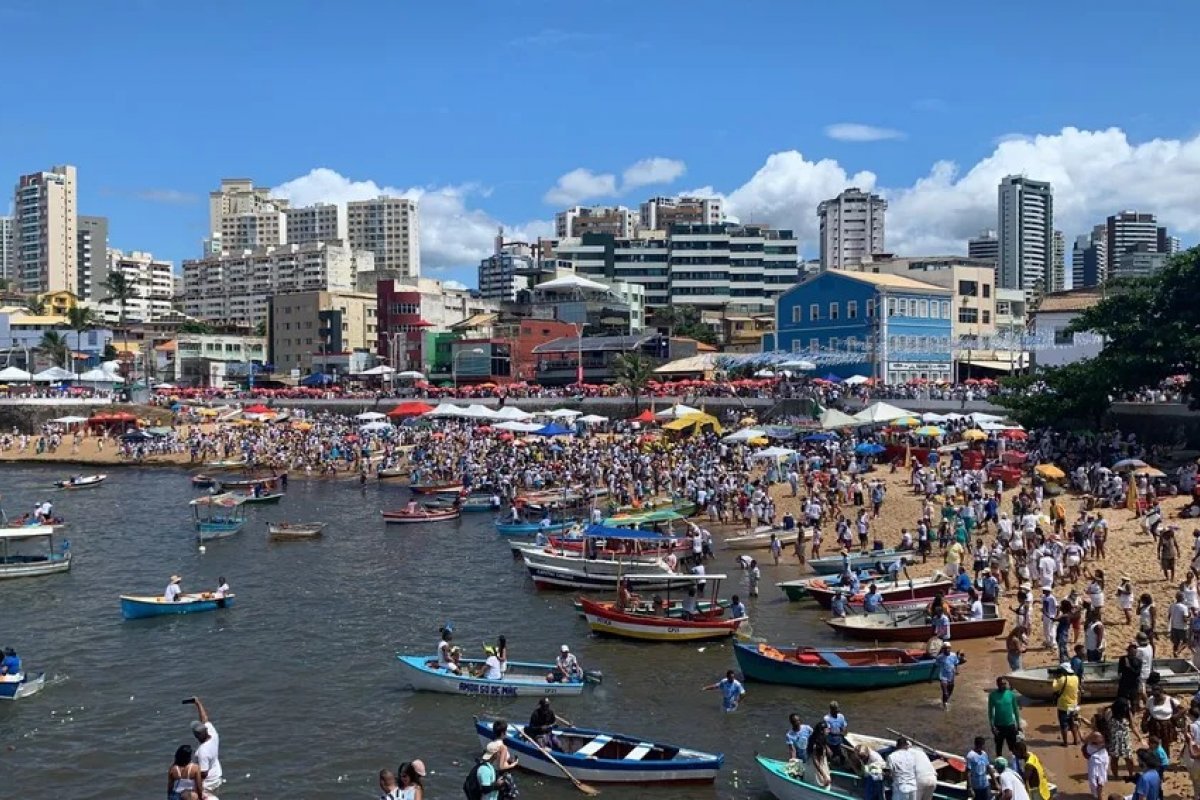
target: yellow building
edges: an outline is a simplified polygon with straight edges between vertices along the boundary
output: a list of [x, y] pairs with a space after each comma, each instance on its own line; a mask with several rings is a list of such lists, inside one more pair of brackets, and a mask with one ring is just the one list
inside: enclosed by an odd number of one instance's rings
[[77, 295], [69, 291], [62, 290], [58, 291], [47, 292], [37, 295], [37, 299], [42, 303], [47, 315], [65, 317], [69, 309], [77, 307], [80, 303]]

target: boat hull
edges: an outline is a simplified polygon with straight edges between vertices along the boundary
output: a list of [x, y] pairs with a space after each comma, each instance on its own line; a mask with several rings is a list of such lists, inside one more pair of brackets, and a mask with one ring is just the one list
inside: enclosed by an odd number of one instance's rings
[[723, 619], [719, 616], [723, 611], [710, 612], [711, 617], [694, 620], [686, 620], [669, 617], [625, 613], [618, 611], [608, 603], [599, 603], [582, 597], [580, 603], [591, 630], [598, 634], [647, 641], [680, 642], [714, 640], [733, 636], [745, 618]]
[[40, 672], [31, 675], [27, 673], [23, 674], [21, 681], [0, 681], [0, 701], [13, 701], [28, 697], [38, 692], [44, 687], [45, 673]]
[[197, 524], [197, 539], [202, 542], [212, 541], [230, 537], [241, 531], [245, 524], [244, 520], [231, 523], [225, 523], [203, 522]]
[[459, 510], [443, 512], [432, 512], [413, 514], [405, 512], [397, 512], [381, 511], [382, 519], [388, 524], [415, 524], [441, 522], [457, 519], [462, 515]]
[[[826, 624], [849, 638], [865, 641], [886, 642], [919, 642], [929, 640], [933, 635], [932, 625], [926, 624], [915, 625], [901, 624], [860, 625], [856, 623], [868, 618], [881, 619], [878, 615], [860, 615], [862, 616], [826, 620]], [[976, 638], [995, 637], [1001, 635], [1004, 630], [1006, 621], [1003, 617], [973, 621], [951, 622], [951, 641]]]
[[855, 776], [839, 772], [832, 772], [833, 784], [828, 790], [787, 773], [788, 762], [756, 755], [755, 757], [769, 792], [779, 800], [857, 800], [865, 795], [862, 780]]
[[258, 496], [248, 496], [242, 501], [246, 504], [260, 505], [263, 504], [276, 504], [280, 502], [284, 496], [282, 493], [275, 493]]
[[[409, 686], [415, 690], [470, 696], [489, 697], [511, 697], [576, 696], [582, 693], [586, 685], [583, 681], [555, 683], [545, 680], [545, 676], [555, 669], [554, 665], [525, 662], [510, 662], [509, 670], [520, 674], [508, 674], [501, 680], [490, 680], [463, 675], [454, 675], [428, 666], [429, 662], [436, 662], [436, 657], [397, 655], [398, 660], [402, 667]], [[482, 664], [479, 660], [463, 660], [463, 666], [474, 666]]]
[[877, 666], [832, 666], [827, 663], [804, 665], [793, 660], [781, 661], [760, 653], [756, 646], [737, 643], [734, 652], [740, 669], [747, 679], [768, 683], [818, 689], [857, 689], [887, 688], [929, 681], [936, 677], [937, 665], [933, 659], [900, 664], [881, 664]]
[[69, 571], [71, 563], [71, 556], [68, 552], [64, 554], [56, 554], [48, 559], [36, 561], [0, 563], [0, 579], [10, 579], [41, 576]]
[[[677, 751], [676, 759], [648, 761], [589, 757], [558, 751], [552, 753], [556, 760], [580, 781], [591, 783], [622, 783], [643, 784], [666, 783], [712, 783], [723, 765], [723, 755], [704, 753], [670, 745], [659, 745]], [[551, 777], [563, 777], [563, 771], [524, 738], [510, 725], [504, 742], [509, 750], [520, 758], [520, 766], [526, 770]], [[650, 746], [651, 742], [634, 737], [576, 728], [554, 728], [553, 733], [561, 739], [575, 732], [590, 736], [607, 736], [619, 741]], [[482, 747], [491, 741], [491, 720], [476, 721], [476, 731]]]
[[465, 487], [461, 484], [435, 484], [411, 485], [408, 487], [412, 493], [417, 494], [460, 493]]
[[[620, 581], [620, 576], [616, 574], [592, 574], [578, 570], [532, 564], [525, 558], [526, 568], [537, 589], [556, 589], [610, 591], [615, 591]], [[662, 590], [668, 587], [672, 575], [664, 573], [663, 581], [639, 581], [637, 585], [638, 590]]]
[[269, 524], [268, 528], [270, 541], [302, 541], [321, 537], [326, 526], [325, 522], [303, 525]]
[[[908, 551], [885, 550], [854, 553], [849, 556], [848, 563], [849, 568], [856, 571], [866, 568], [871, 568], [880, 562], [890, 562], [896, 558], [913, 555]], [[831, 555], [816, 559], [812, 559], [807, 562], [813, 572], [819, 575], [833, 575], [840, 574], [847, 564], [841, 555]]]
[[502, 536], [534, 536], [541, 530], [550, 533], [562, 532], [580, 523], [578, 519], [552, 523], [544, 529], [537, 523], [507, 523], [496, 521], [495, 527], [498, 534]]
[[234, 595], [229, 595], [223, 598], [205, 598], [194, 596], [174, 602], [164, 601], [161, 597], [141, 596], [120, 596], [122, 616], [126, 620], [161, 616], [178, 615], [207, 612], [231, 607], [234, 603]]
[[[875, 582], [884, 602], [927, 598], [931, 599], [937, 594], [949, 594], [953, 589], [953, 583], [948, 579], [934, 581], [914, 581], [911, 587], [906, 583], [885, 585], [882, 581]], [[830, 583], [814, 582], [807, 587], [808, 596], [815, 600], [824, 608], [831, 608], [832, 599], [838, 587]], [[852, 599], [862, 600], [871, 581], [862, 581], [860, 591]]]
[[55, 488], [62, 490], [78, 490], [92, 488], [99, 486], [106, 480], [107, 475], [102, 474], [85, 477], [76, 482], [69, 480], [58, 481], [54, 483]]
[[[1186, 693], [1190, 694], [1200, 691], [1200, 672], [1186, 659], [1155, 659], [1154, 671], [1159, 674], [1161, 684], [1169, 694]], [[1107, 701], [1117, 698], [1118, 681], [1115, 661], [1095, 663], [1085, 663], [1081, 687], [1084, 699], [1091, 701]], [[1009, 673], [1005, 677], [1016, 692], [1031, 699], [1042, 701], [1054, 701], [1053, 677], [1049, 675], [1047, 668], [1022, 670]]]

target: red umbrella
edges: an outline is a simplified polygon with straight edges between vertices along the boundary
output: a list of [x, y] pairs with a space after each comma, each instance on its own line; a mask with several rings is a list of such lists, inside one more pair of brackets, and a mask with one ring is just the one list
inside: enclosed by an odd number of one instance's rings
[[261, 414], [266, 413], [270, 413], [270, 409], [266, 406], [261, 404], [255, 404], [243, 409], [243, 413]]
[[1012, 429], [1006, 429], [1000, 432], [1000, 437], [1016, 441], [1024, 441], [1028, 436], [1024, 430]]
[[398, 418], [402, 417], [419, 416], [434, 410], [433, 406], [417, 401], [412, 401], [399, 404], [387, 413], [388, 416]]
[[629, 421], [644, 423], [653, 423], [655, 419], [653, 414], [648, 408], [633, 418]]

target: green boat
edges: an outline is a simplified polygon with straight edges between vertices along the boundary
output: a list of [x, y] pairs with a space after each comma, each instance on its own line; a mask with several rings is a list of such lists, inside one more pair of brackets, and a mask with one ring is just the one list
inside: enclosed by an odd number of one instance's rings
[[935, 678], [938, 668], [936, 661], [923, 651], [894, 648], [833, 650], [804, 648], [782, 650], [766, 644], [749, 645], [738, 643], [735, 647], [735, 656], [741, 670], [747, 679], [776, 684], [819, 689], [869, 689], [893, 687], [930, 681]]
[[824, 585], [826, 583], [824, 579], [805, 578], [781, 582], [775, 585], [783, 591], [790, 602], [795, 602], [810, 598], [808, 590], [809, 585], [812, 580], [821, 580]]
[[244, 503], [249, 504], [276, 504], [280, 502], [284, 495], [283, 493], [272, 493], [258, 496], [249, 495], [245, 496]]

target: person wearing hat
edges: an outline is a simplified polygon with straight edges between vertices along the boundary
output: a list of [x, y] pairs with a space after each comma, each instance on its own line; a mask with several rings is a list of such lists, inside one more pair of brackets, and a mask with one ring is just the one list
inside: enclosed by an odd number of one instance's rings
[[1057, 715], [1063, 746], [1067, 746], [1067, 733], [1071, 732], [1073, 744], [1079, 744], [1079, 725], [1078, 716], [1080, 697], [1080, 682], [1070, 663], [1064, 660], [1057, 668], [1057, 676], [1051, 685], [1056, 699]]
[[191, 697], [187, 702], [195, 705], [198, 719], [191, 724], [191, 731], [199, 743], [194, 752], [194, 762], [199, 766], [203, 782], [204, 797], [210, 800], [217, 800], [211, 793], [223, 784], [223, 773], [219, 758], [219, 736], [215, 727], [211, 722], [204, 706], [198, 697]]
[[1104, 789], [1108, 779], [1110, 764], [1110, 755], [1107, 749], [1104, 735], [1098, 731], [1094, 731], [1087, 738], [1081, 750], [1083, 756], [1087, 761], [1087, 778], [1092, 797], [1098, 800], [1104, 800]]
[[165, 602], [177, 602], [183, 593], [181, 585], [182, 577], [178, 575], [171, 575], [167, 586], [164, 591], [163, 598]]
[[476, 767], [476, 780], [482, 792], [482, 800], [499, 800], [500, 791], [499, 776], [496, 763], [498, 757], [504, 749], [504, 743], [498, 740], [493, 740], [487, 744], [479, 759], [479, 763]]
[[555, 669], [548, 678], [548, 682], [577, 682], [583, 680], [583, 671], [577, 659], [567, 644], [563, 644], [560, 649], [560, 653], [556, 659]]
[[995, 771], [999, 788], [998, 800], [1030, 800], [1029, 794], [1024, 781], [1016, 771], [1009, 769], [1008, 759], [998, 756], [992, 763]]

